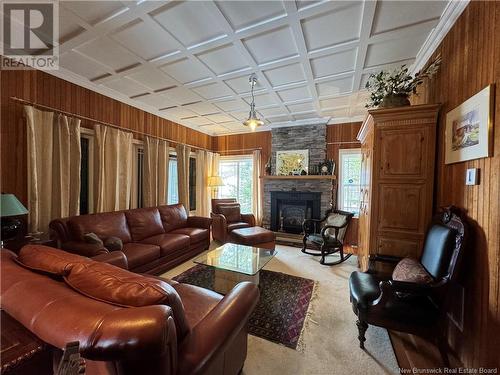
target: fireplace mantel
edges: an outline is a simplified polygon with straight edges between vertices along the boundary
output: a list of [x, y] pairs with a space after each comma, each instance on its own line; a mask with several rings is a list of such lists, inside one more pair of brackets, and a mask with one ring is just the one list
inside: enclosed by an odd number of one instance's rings
[[290, 176], [282, 175], [268, 175], [264, 176], [260, 176], [261, 179], [268, 180], [335, 180], [337, 176], [331, 175], [288, 175]]

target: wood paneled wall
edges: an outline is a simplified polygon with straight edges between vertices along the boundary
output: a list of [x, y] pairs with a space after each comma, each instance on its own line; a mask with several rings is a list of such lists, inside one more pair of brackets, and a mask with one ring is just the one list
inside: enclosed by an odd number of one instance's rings
[[[464, 289], [464, 324], [463, 331], [451, 322], [448, 327], [450, 343], [465, 367], [500, 366], [498, 351], [500, 347], [500, 305], [499, 301], [500, 259], [500, 26], [500, 2], [472, 1], [445, 38], [434, 55], [441, 54], [442, 62], [440, 71], [434, 80], [426, 82], [419, 91], [420, 95], [412, 100], [416, 103], [443, 103], [438, 126], [438, 137], [436, 173], [435, 208], [452, 204], [464, 208], [475, 224], [468, 248], [467, 260], [464, 265], [462, 285]], [[491, 83], [496, 85], [494, 132], [494, 157], [475, 160], [448, 165], [444, 165], [445, 117], [448, 112]], [[465, 186], [465, 174], [467, 168], [480, 168], [480, 184], [475, 186]], [[460, 309], [462, 302], [459, 293], [454, 298], [455, 309]]]
[[[22, 105], [11, 100], [10, 97], [15, 97], [39, 104], [48, 106], [119, 126], [176, 141], [210, 149], [212, 145], [212, 137], [120, 102], [82, 87], [37, 70], [19, 70], [17, 71], [0, 71], [1, 91], [1, 113], [1, 191], [14, 193], [23, 203], [27, 204], [27, 187], [26, 132], [23, 117]], [[82, 126], [93, 127], [92, 123], [82, 121]], [[141, 137], [134, 135], [137, 139]]]

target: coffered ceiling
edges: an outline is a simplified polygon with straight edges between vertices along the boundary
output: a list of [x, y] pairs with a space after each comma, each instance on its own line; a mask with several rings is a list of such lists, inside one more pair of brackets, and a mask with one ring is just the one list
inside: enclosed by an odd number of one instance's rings
[[171, 120], [212, 135], [248, 132], [241, 123], [248, 115], [250, 98], [248, 78], [251, 73], [257, 73], [256, 109], [266, 123], [265, 127], [322, 122], [334, 123], [363, 119], [366, 94], [362, 89], [369, 74], [390, 67], [414, 63], [419, 51], [437, 25], [447, 6], [447, 1], [191, 1], [177, 2], [155, 1], [60, 1], [60, 70], [53, 74]]

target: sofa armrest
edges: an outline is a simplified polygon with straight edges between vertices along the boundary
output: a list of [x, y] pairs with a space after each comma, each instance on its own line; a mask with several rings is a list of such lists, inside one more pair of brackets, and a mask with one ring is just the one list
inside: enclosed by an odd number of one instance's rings
[[93, 257], [100, 254], [106, 254], [110, 252], [102, 246], [98, 244], [90, 244], [85, 242], [75, 241], [68, 241], [61, 244], [61, 248], [66, 251], [80, 255], [88, 257]]
[[209, 314], [193, 328], [191, 332], [184, 340], [179, 350], [179, 373], [196, 375], [204, 373], [210, 366], [213, 360], [231, 344], [233, 339], [238, 335], [245, 326], [259, 299], [259, 292], [258, 288], [255, 284], [248, 282], [242, 282], [236, 286], [211, 310]]
[[122, 251], [111, 251], [113, 252], [106, 253], [102, 253], [92, 257], [91, 259], [95, 261], [106, 263], [116, 266], [123, 269], [128, 270], [128, 263], [127, 259], [125, 255]]
[[212, 219], [207, 217], [197, 216], [189, 216], [187, 220], [187, 225], [190, 227], [199, 228], [210, 229], [210, 227], [212, 223]]
[[252, 214], [241, 214], [241, 217], [242, 221], [247, 223], [251, 226], [253, 227], [256, 226], [256, 220], [254, 215]]
[[211, 213], [212, 223], [212, 233], [213, 239], [223, 243], [227, 242], [227, 234], [228, 236], [227, 229], [227, 221], [225, 216], [221, 214], [219, 214]]

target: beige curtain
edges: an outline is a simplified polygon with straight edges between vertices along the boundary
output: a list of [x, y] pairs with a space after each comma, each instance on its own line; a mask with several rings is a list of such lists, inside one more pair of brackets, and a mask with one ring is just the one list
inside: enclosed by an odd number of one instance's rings
[[202, 216], [209, 217], [211, 209], [211, 189], [208, 185], [208, 178], [215, 175], [213, 170], [218, 169], [218, 160], [217, 163], [217, 167], [216, 169], [214, 160], [218, 158], [218, 154], [202, 150], [198, 150], [197, 153], [196, 172], [197, 200], [197, 215]]
[[187, 211], [189, 212], [190, 203], [189, 200], [189, 161], [191, 148], [185, 145], [180, 144], [176, 146], [177, 161], [178, 183], [178, 189], [179, 203], [183, 204]]
[[95, 212], [104, 212], [121, 210], [130, 208], [131, 185], [132, 175], [132, 133], [122, 131], [111, 127], [95, 124], [96, 146], [96, 163], [97, 173], [96, 198]]
[[30, 106], [25, 106], [24, 111], [27, 123], [28, 166], [29, 224], [31, 232], [47, 232], [49, 222], [54, 218], [71, 216], [79, 214], [81, 149], [80, 144], [80, 120], [51, 112], [40, 111]]
[[166, 204], [167, 196], [168, 168], [168, 163], [169, 151], [168, 142], [152, 137], [146, 136], [144, 143], [144, 157], [143, 180], [143, 202], [145, 207], [157, 206]]
[[252, 180], [253, 186], [252, 192], [253, 196], [252, 205], [253, 203], [253, 212], [256, 219], [257, 225], [261, 225], [262, 219], [262, 189], [260, 177], [261, 175], [261, 151], [256, 149], [253, 153], [253, 176]]

